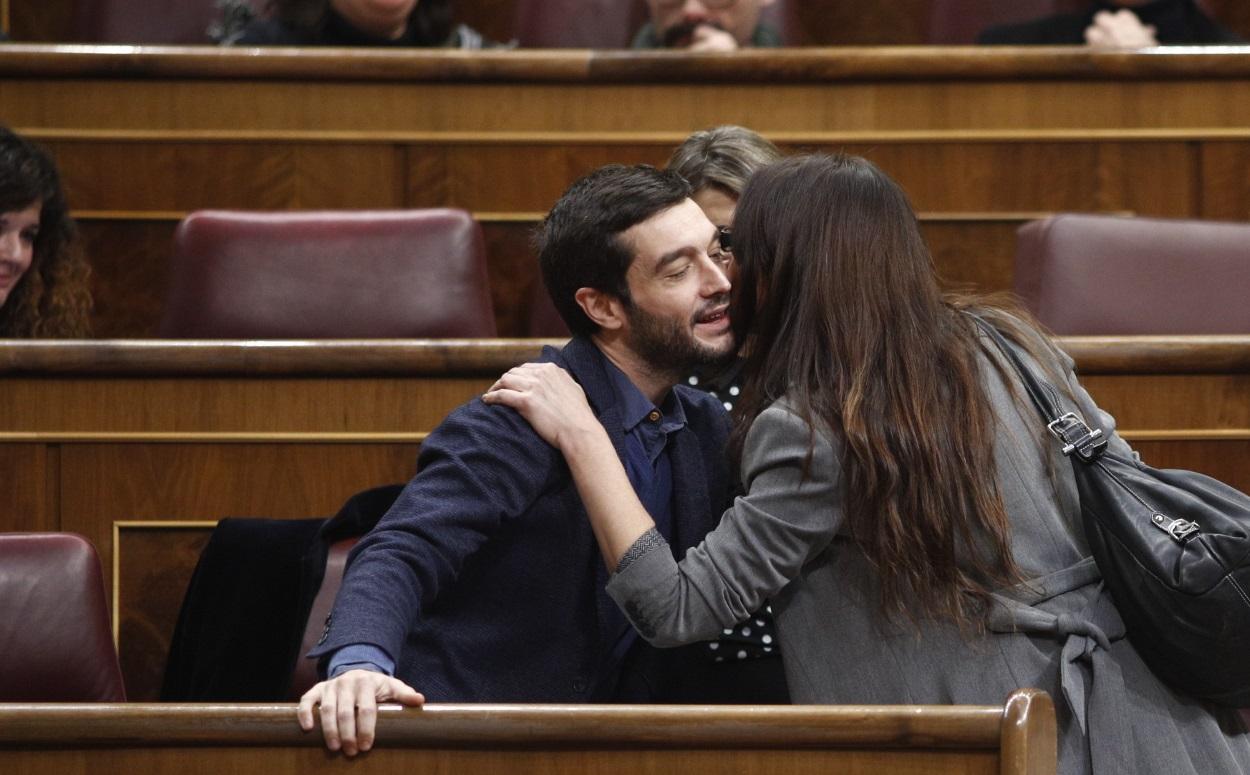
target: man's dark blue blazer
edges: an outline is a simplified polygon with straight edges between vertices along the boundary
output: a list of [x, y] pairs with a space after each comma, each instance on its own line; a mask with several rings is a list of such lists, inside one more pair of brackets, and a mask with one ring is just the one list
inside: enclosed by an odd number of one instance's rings
[[[320, 657], [351, 643], [373, 643], [397, 660], [396, 675], [433, 701], [576, 702], [609, 700], [622, 665], [618, 645], [628, 626], [604, 592], [607, 574], [584, 509], [561, 453], [541, 439], [516, 411], [474, 400], [453, 411], [422, 445], [418, 472], [383, 519], [355, 548], [323, 640], [310, 654]], [[682, 555], [713, 527], [729, 497], [730, 483], [725, 450], [729, 419], [718, 401], [704, 392], [676, 386], [688, 424], [669, 439], [674, 489], [672, 547]], [[545, 348], [542, 359], [565, 367], [579, 382], [622, 458], [624, 449], [620, 400], [606, 369], [605, 356], [587, 339], [575, 338], [561, 350]]]

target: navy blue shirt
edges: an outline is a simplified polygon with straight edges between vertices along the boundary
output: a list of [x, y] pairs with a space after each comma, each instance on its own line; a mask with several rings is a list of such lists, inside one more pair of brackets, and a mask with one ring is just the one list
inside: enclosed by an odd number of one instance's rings
[[621, 399], [626, 454], [624, 463], [628, 477], [642, 504], [655, 522], [658, 530], [668, 540], [672, 540], [672, 482], [671, 463], [666, 452], [669, 435], [685, 427], [686, 419], [683, 409], [670, 389], [661, 407], [657, 407], [616, 367], [608, 361], [607, 369]]

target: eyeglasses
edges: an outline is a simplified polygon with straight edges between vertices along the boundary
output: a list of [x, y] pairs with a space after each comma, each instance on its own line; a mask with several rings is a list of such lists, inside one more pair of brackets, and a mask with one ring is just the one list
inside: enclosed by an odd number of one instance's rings
[[727, 252], [733, 253], [732, 240], [732, 230], [728, 227], [718, 227], [719, 243], [721, 250]]
[[[700, 0], [702, 5], [711, 10], [724, 10], [736, 4], [737, 0]], [[686, 0], [656, 0], [656, 4], [660, 9], [671, 10], [679, 7], [685, 4]]]

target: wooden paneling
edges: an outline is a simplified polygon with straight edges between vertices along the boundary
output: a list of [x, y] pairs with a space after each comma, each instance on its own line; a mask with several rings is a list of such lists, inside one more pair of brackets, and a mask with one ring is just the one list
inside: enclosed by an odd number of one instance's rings
[[417, 392], [410, 381], [399, 379], [356, 380], [349, 378], [321, 378], [274, 380], [223, 377], [206, 382], [175, 377], [50, 379], [15, 377], [3, 380], [6, 402], [0, 402], [0, 428], [5, 430], [74, 433], [84, 431], [122, 433], [162, 432], [177, 433], [248, 431], [254, 433], [330, 432], [351, 433], [416, 433], [429, 430], [461, 401], [486, 389], [491, 380], [480, 378], [439, 380]]
[[951, 288], [968, 289], [985, 293], [1010, 290], [1012, 286], [1016, 231], [1023, 222], [1018, 220], [932, 220], [921, 222], [923, 235], [932, 253], [935, 265], [944, 285]]
[[39, 445], [0, 443], [0, 481], [5, 489], [3, 515], [0, 519], [0, 531], [54, 531], [59, 529], [55, 496], [58, 467], [58, 452]]
[[1214, 142], [1203, 144], [1201, 160], [1202, 189], [1201, 212], [1203, 217], [1212, 219], [1245, 221], [1250, 220], [1250, 143]]
[[1192, 189], [1194, 165], [1192, 148], [1181, 142], [1049, 142], [1035, 140], [1026, 142], [856, 144], [845, 146], [847, 152], [867, 157], [898, 181], [919, 211], [937, 213], [1104, 211], [1127, 211], [1135, 213], [1180, 216], [1195, 214]]
[[1163, 430], [1194, 431], [1213, 429], [1250, 429], [1250, 374], [1137, 374], [1132, 379], [1101, 374], [1083, 374], [1081, 382], [1103, 409], [1113, 414], [1121, 431], [1146, 431]]
[[503, 336], [525, 336], [528, 332], [527, 325], [533, 283], [540, 282], [538, 260], [532, 240], [538, 222], [528, 220], [487, 222], [482, 224], [487, 252], [492, 299], [498, 332]]
[[211, 534], [211, 527], [195, 525], [164, 525], [159, 527], [127, 526], [118, 530], [115, 550], [122, 559], [117, 565], [114, 594], [125, 604], [117, 607], [116, 629], [118, 634], [119, 655], [128, 702], [158, 701], [167, 657], [181, 604], [198, 559]]
[[67, 197], [80, 210], [135, 212], [165, 212], [212, 208], [255, 209], [382, 208], [402, 206], [403, 178], [400, 152], [389, 145], [248, 143], [106, 142], [53, 141], [44, 143], [62, 168]]
[[1250, 492], [1250, 439], [1222, 440], [1181, 440], [1163, 441], [1132, 440], [1131, 445], [1141, 456], [1144, 462], [1156, 468], [1180, 468], [1197, 471], [1220, 480], [1245, 492]]
[[[1056, 734], [1053, 701], [1044, 691], [1025, 689], [1014, 692], [1002, 706], [887, 706], [727, 707], [548, 705], [428, 705], [421, 709], [379, 708], [377, 748], [351, 762], [353, 770], [364, 773], [436, 772], [441, 773], [690, 773], [698, 775], [726, 772], [782, 775], [924, 773], [1039, 775], [1055, 772]], [[342, 768], [320, 747], [319, 735], [302, 733], [294, 722], [294, 705], [16, 705], [0, 706], [0, 764], [6, 772], [23, 774], [119, 772], [176, 773], [262, 772], [286, 775]]]
[[168, 284], [169, 262], [177, 221], [133, 218], [102, 220], [81, 218], [78, 222], [84, 250], [92, 269], [91, 285], [93, 298], [92, 322], [93, 336], [106, 339], [124, 337], [155, 337]]

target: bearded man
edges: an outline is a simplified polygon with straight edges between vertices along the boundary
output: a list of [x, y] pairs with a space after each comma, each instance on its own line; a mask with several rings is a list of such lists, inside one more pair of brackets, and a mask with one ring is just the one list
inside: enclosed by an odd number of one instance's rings
[[774, 4], [775, 0], [647, 0], [651, 20], [635, 35], [631, 46], [636, 49], [665, 48], [678, 48], [696, 52], [729, 51], [747, 47], [771, 48], [783, 46], [780, 33], [760, 19], [765, 8]]
[[[322, 640], [313, 651], [329, 677], [303, 696], [298, 713], [304, 730], [311, 730], [318, 715], [327, 747], [352, 755], [373, 745], [377, 702], [471, 701], [508, 702], [661, 701], [670, 672], [656, 670], [665, 660], [635, 634], [604, 590], [608, 576], [580, 498], [560, 451], [544, 442], [514, 410], [478, 400], [456, 408], [422, 445], [418, 472], [380, 523], [356, 545]], [[730, 286], [719, 232], [690, 198], [690, 187], [678, 174], [645, 167], [608, 166], [576, 181], [547, 215], [541, 237], [540, 260], [545, 285], [574, 337], [562, 350], [546, 349], [542, 358], [566, 368], [581, 384], [621, 456], [635, 490], [676, 551], [683, 553], [713, 527], [732, 489], [724, 450], [729, 421], [717, 398], [675, 383], [694, 369], [733, 357], [736, 347], [727, 312]]]

